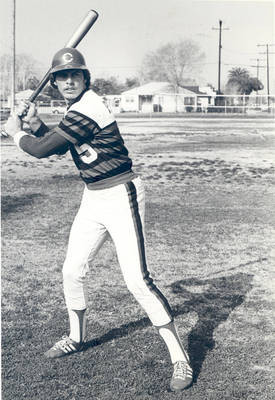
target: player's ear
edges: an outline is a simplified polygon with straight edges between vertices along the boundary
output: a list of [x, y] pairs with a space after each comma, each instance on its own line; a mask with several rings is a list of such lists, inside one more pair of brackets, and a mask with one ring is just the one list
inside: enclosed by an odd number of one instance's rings
[[52, 74], [50, 76], [50, 85], [55, 89], [57, 89], [57, 86], [55, 82], [55, 76], [56, 75]]
[[85, 84], [87, 89], [89, 89], [90, 85], [90, 74], [88, 70], [84, 70], [86, 71], [83, 71], [84, 79]]

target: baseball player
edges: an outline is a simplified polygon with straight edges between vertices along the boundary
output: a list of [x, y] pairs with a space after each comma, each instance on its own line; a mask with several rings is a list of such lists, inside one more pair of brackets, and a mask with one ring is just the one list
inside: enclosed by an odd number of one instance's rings
[[[82, 54], [74, 48], [63, 48], [53, 56], [50, 82], [53, 87], [57, 88], [66, 101], [67, 111], [57, 127], [50, 129], [39, 119], [34, 103], [22, 102], [15, 113], [9, 118], [5, 127], [7, 133], [13, 137], [16, 144], [23, 151], [37, 158], [42, 158], [57, 154], [64, 154], [69, 151], [84, 183], [84, 190], [81, 204], [71, 228], [66, 256], [63, 267], [63, 276], [64, 296], [68, 312], [70, 331], [69, 335], [56, 342], [44, 355], [48, 358], [56, 358], [71, 354], [82, 350], [85, 342], [88, 299], [86, 276], [88, 269], [88, 260], [91, 262], [109, 235], [114, 242], [121, 270], [127, 287], [144, 310], [166, 344], [174, 367], [170, 387], [172, 391], [183, 390], [191, 385], [193, 378], [188, 356], [183, 347], [175, 327], [170, 307], [166, 298], [153, 282], [146, 262], [144, 236], [144, 215], [145, 203], [143, 183], [132, 169], [132, 163], [115, 119], [103, 103], [101, 98], [90, 89], [90, 74]], [[29, 132], [23, 131], [23, 121], [29, 125]]]

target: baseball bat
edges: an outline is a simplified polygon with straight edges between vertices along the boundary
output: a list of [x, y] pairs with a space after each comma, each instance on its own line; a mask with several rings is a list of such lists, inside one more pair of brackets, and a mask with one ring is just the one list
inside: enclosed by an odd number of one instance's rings
[[[69, 40], [64, 46], [64, 47], [68, 47], [75, 48], [87, 33], [96, 21], [98, 17], [98, 13], [94, 10], [90, 10], [87, 14], [83, 21], [82, 21]], [[37, 87], [31, 95], [28, 100], [31, 102], [33, 102], [48, 82], [49, 80], [51, 68], [50, 68], [42, 79], [39, 83]], [[4, 129], [0, 131], [3, 136], [7, 136], [6, 131], [5, 133]]]
[[[98, 17], [98, 13], [94, 10], [90, 10], [87, 14], [86, 16], [79, 26], [75, 31], [69, 40], [64, 46], [64, 47], [68, 47], [75, 48], [87, 33], [96, 21]], [[37, 87], [31, 95], [28, 100], [31, 102], [33, 102], [45, 86], [49, 80], [50, 74], [51, 69], [49, 69], [38, 85]]]

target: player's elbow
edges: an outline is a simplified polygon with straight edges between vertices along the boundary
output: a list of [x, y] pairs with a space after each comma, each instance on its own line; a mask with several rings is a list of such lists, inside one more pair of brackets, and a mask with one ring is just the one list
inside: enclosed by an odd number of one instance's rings
[[32, 149], [28, 151], [24, 150], [25, 151], [32, 156], [38, 159], [46, 158], [50, 155], [46, 152], [45, 152], [42, 150], [38, 148], [36, 149], [32, 148]]
[[23, 151], [36, 158], [39, 159], [48, 157], [51, 154], [47, 145], [45, 145], [44, 141], [38, 140], [38, 139], [31, 136], [23, 136], [19, 142], [19, 146]]
[[37, 153], [33, 156], [36, 157], [38, 159], [46, 158], [49, 156], [43, 153]]

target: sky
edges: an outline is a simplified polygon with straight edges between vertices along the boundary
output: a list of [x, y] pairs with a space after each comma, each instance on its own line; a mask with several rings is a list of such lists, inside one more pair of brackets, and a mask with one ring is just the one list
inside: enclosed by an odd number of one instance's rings
[[[222, 85], [226, 82], [229, 70], [234, 67], [246, 68], [252, 76], [257, 76], [256, 59], [260, 59], [259, 79], [266, 85], [266, 53], [266, 48], [257, 45], [269, 44], [270, 60], [270, 93], [275, 93], [275, 64], [274, 60], [275, 46], [275, 2], [260, 0], [256, 1], [242, 0], [77, 0], [16, 0], [16, 53], [28, 53], [41, 63], [41, 70], [47, 71], [56, 52], [63, 47], [90, 9], [96, 10], [99, 14], [98, 20], [78, 46], [85, 58], [93, 78], [114, 76], [123, 81], [136, 75], [146, 54], [169, 42], [174, 42], [184, 39], [192, 39], [198, 44], [206, 56], [202, 65], [198, 83], [202, 86], [207, 83], [212, 83], [217, 89], [218, 73], [218, 64], [219, 20], [222, 20], [222, 54], [221, 81]], [[1, 0], [0, 18], [1, 30], [0, 55], [12, 51], [12, 0]]]

